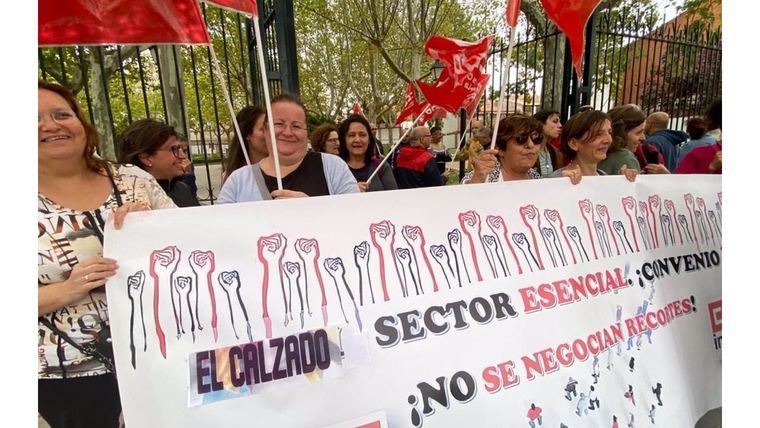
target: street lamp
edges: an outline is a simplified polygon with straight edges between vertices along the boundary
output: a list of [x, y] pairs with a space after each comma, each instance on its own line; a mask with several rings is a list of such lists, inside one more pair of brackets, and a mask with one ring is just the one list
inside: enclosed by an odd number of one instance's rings
[[442, 71], [445, 67], [443, 63], [440, 60], [436, 59], [434, 63], [433, 63], [431, 67], [431, 71], [435, 80], [437, 81], [438, 80], [440, 76]]

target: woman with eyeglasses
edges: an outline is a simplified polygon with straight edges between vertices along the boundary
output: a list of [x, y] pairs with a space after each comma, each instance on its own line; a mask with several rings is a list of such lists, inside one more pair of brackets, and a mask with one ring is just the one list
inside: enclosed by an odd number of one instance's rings
[[[606, 159], [608, 151], [612, 143], [612, 128], [610, 119], [605, 113], [594, 110], [586, 110], [571, 117], [564, 126], [562, 134], [560, 150], [569, 161], [568, 165], [555, 171], [550, 177], [559, 177], [566, 176], [566, 171], [573, 171], [583, 176], [591, 176], [608, 175], [599, 168], [599, 164]], [[634, 181], [638, 170], [622, 165], [620, 169], [620, 174], [625, 175], [629, 181]]]
[[278, 189], [270, 132], [266, 130], [265, 137], [270, 154], [251, 168], [241, 168], [233, 172], [225, 182], [219, 194], [218, 203], [230, 203], [353, 193], [359, 193], [357, 183], [345, 162], [337, 156], [308, 150], [308, 133], [306, 121], [306, 108], [295, 95], [282, 94], [271, 100], [272, 118], [282, 181], [283, 190]]
[[[462, 183], [467, 184], [533, 179], [542, 178], [535, 166], [538, 156], [539, 148], [544, 139], [543, 126], [537, 119], [520, 114], [514, 114], [502, 119], [499, 123], [495, 144], [497, 149], [484, 150], [476, 157], [472, 159], [473, 170], [463, 178]], [[570, 176], [574, 183], [579, 179], [572, 169], [563, 175]]]
[[116, 229], [120, 228], [127, 212], [176, 207], [151, 176], [135, 166], [115, 165], [97, 156], [98, 131], [84, 119], [82, 112], [71, 92], [59, 85], [40, 81], [38, 86], [38, 412], [52, 427], [71, 426], [118, 427], [121, 408], [116, 378], [110, 368], [108, 310], [104, 285], [106, 280], [114, 276], [118, 268], [117, 260], [102, 257], [102, 246], [105, 223], [112, 213]]
[[188, 146], [186, 142], [182, 141], [173, 127], [153, 119], [142, 119], [131, 123], [120, 137], [118, 144], [119, 150], [118, 159], [120, 163], [132, 164], [143, 169], [155, 177], [159, 184], [175, 203], [179, 207], [200, 206], [199, 202], [188, 185], [180, 179], [190, 164]]
[[363, 192], [371, 191], [394, 190], [398, 189], [391, 167], [387, 163], [382, 165], [375, 178], [368, 185], [367, 180], [381, 162], [380, 158], [375, 155], [376, 141], [375, 137], [371, 130], [370, 124], [363, 116], [354, 114], [341, 123], [338, 134], [340, 143], [339, 148], [339, 155], [347, 164], [358, 184], [359, 189]]
[[340, 156], [339, 149], [340, 142], [339, 144], [338, 128], [334, 125], [330, 123], [322, 124], [312, 131], [310, 138], [311, 149], [316, 152], [326, 153]]

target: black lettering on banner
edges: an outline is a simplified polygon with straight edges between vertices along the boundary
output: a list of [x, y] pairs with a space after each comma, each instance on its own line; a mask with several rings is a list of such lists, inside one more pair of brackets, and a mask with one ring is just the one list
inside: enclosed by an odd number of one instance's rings
[[301, 375], [301, 363], [299, 359], [298, 344], [298, 340], [297, 336], [289, 336], [285, 338], [284, 351], [285, 349], [285, 363], [288, 377], [292, 376], [295, 374]]
[[384, 316], [377, 319], [375, 323], [375, 330], [380, 336], [376, 337], [376, 340], [379, 346], [384, 347], [390, 347], [396, 345], [399, 341], [400, 337], [398, 332], [395, 327], [396, 323], [396, 318], [392, 316]]
[[272, 374], [273, 380], [278, 380], [287, 377], [286, 370], [281, 368], [281, 363], [283, 352], [283, 348], [284, 342], [283, 338], [270, 339], [269, 344], [270, 348], [274, 348], [276, 352], [274, 360], [272, 367]]
[[322, 370], [326, 370], [330, 366], [331, 360], [330, 361], [329, 343], [326, 330], [317, 330], [314, 334], [314, 350], [316, 355], [316, 359], [317, 367]]
[[211, 392], [211, 388], [210, 384], [205, 383], [206, 378], [210, 375], [210, 368], [208, 367], [209, 357], [209, 351], [204, 351], [196, 353], [196, 380], [197, 390], [198, 394], [203, 394]]
[[245, 381], [247, 385], [258, 384], [260, 381], [259, 371], [257, 370], [258, 366], [257, 359], [258, 361], [258, 351], [256, 345], [252, 343], [250, 343], [243, 346], [243, 365], [245, 368]]
[[[240, 371], [239, 369], [243, 354], [242, 349], [236, 346], [234, 346], [229, 348], [229, 367], [231, 382], [234, 387], [239, 387], [245, 384], [246, 378], [244, 371]], [[244, 365], [241, 367], [245, 367]]]
[[304, 374], [313, 372], [316, 367], [316, 359], [314, 341], [313, 337], [309, 332], [305, 332], [298, 335], [299, 339], [300, 354], [302, 366], [302, 371]]

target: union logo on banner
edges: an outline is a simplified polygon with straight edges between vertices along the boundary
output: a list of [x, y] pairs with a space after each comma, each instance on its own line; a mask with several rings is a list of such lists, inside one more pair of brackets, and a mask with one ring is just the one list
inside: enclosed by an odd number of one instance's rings
[[722, 299], [708, 303], [708, 310], [713, 338], [713, 345], [720, 358], [722, 352]]

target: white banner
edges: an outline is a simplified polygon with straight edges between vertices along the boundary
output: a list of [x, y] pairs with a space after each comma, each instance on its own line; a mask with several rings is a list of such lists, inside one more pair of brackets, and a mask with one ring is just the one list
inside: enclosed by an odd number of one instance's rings
[[615, 426], [691, 426], [708, 410], [721, 405], [721, 178], [712, 176], [640, 176], [635, 184], [622, 177], [585, 178], [575, 187], [567, 179], [536, 180], [132, 213], [121, 230], [108, 229], [104, 255], [119, 260], [119, 273], [106, 286], [124, 416], [129, 427], [372, 426]]

